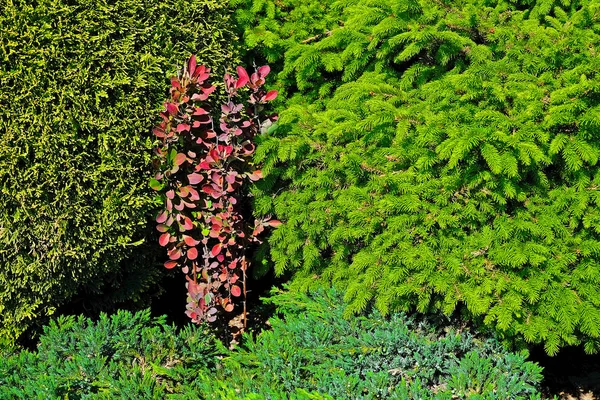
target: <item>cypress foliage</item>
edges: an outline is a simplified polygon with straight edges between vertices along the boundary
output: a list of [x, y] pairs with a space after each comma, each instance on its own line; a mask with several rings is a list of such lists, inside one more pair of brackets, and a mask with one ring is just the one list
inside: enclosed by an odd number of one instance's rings
[[177, 0], [41, 0], [37, 1], [7, 0], [0, 3], [0, 336], [14, 339], [29, 327], [41, 323], [58, 308], [78, 296], [87, 309], [106, 308], [116, 302], [148, 303], [143, 295], [157, 281], [158, 269], [149, 213], [154, 211], [153, 195], [147, 183], [151, 173], [151, 130], [163, 105], [169, 82], [180, 60], [197, 51], [200, 61], [214, 67], [221, 67], [234, 60], [227, 5], [218, 0], [187, 1]]
[[237, 3], [246, 7], [238, 13], [248, 43], [280, 69], [278, 87], [288, 93], [289, 101], [281, 106], [279, 127], [264, 137], [256, 152], [267, 177], [257, 192], [257, 212], [274, 213], [285, 223], [270, 238], [270, 249], [276, 272], [294, 271], [296, 288], [309, 288], [317, 279], [343, 285], [349, 313], [361, 311], [372, 301], [384, 313], [413, 308], [451, 313], [459, 309], [508, 338], [544, 344], [547, 352], [554, 355], [561, 346], [583, 344], [587, 352], [597, 352], [600, 345], [600, 172], [598, 168], [600, 124], [600, 60], [598, 56], [600, 3], [589, 0], [560, 1], [546, 0], [517, 1], [489, 0], [438, 1], [400, 0], [280, 1], [258, 0]]

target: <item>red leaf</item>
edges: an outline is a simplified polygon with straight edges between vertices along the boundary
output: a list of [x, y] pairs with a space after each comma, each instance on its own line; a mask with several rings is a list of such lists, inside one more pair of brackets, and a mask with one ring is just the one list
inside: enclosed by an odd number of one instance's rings
[[180, 188], [177, 194], [181, 197], [183, 197], [184, 198], [188, 196], [190, 192], [189, 193], [189, 188], [186, 186]]
[[234, 307], [235, 306], [231, 303], [227, 303], [229, 304], [225, 305], [224, 309], [226, 312], [230, 312], [233, 311]]
[[172, 103], [167, 103], [166, 105], [166, 109], [169, 114], [172, 115], [176, 115], [178, 112], [178, 107], [176, 104]]
[[232, 285], [234, 286], [231, 286], [231, 294], [236, 297], [237, 297], [241, 296], [242, 292], [240, 287], [236, 285]]
[[264, 65], [266, 66], [259, 67], [257, 71], [258, 75], [263, 78], [267, 76], [268, 75], [270, 71], [270, 67], [268, 65]]
[[263, 225], [260, 225], [256, 226], [253, 232], [253, 236], [257, 236], [264, 231], [264, 229]]
[[176, 260], [180, 258], [182, 254], [179, 248], [173, 248], [172, 250], [168, 251], [168, 255], [171, 260]]
[[165, 246], [169, 243], [170, 237], [171, 237], [169, 233], [163, 233], [159, 238], [159, 244], [164, 247]]
[[188, 259], [193, 260], [195, 260], [198, 256], [198, 252], [196, 248], [195, 247], [191, 247], [193, 248], [188, 249], [187, 254]]
[[188, 186], [188, 190], [190, 194], [190, 200], [193, 201], [198, 200], [200, 199], [199, 194], [196, 190]]
[[174, 261], [168, 261], [164, 263], [164, 265], [167, 269], [171, 269], [178, 265], [178, 262]]
[[203, 101], [207, 99], [208, 97], [208, 96], [204, 94], [200, 94], [196, 93], [192, 95], [191, 100], [196, 101]]
[[159, 224], [157, 227], [157, 230], [160, 232], [167, 232], [169, 228], [168, 226], [163, 224]]
[[184, 235], [183, 237], [186, 244], [191, 247], [195, 246], [201, 242], [197, 241], [190, 236]]
[[282, 223], [281, 221], [277, 220], [271, 220], [266, 222], [266, 225], [268, 225], [272, 227], [277, 227], [281, 225]]
[[195, 282], [194, 281], [187, 278], [189, 280], [188, 285], [188, 292], [191, 298], [195, 300], [199, 300], [197, 299], [202, 295], [202, 291], [199, 285]]
[[213, 256], [217, 256], [221, 251], [222, 247], [222, 245], [223, 244], [219, 243], [212, 248], [211, 253]]
[[192, 221], [189, 217], [185, 217], [183, 226], [186, 230], [190, 230], [193, 229], [193, 225]]
[[206, 110], [200, 107], [196, 107], [194, 113], [191, 115], [195, 116], [206, 115], [209, 113]]
[[190, 184], [197, 184], [201, 182], [204, 178], [201, 174], [193, 173], [188, 175], [188, 180]]
[[192, 55], [189, 60], [188, 65], [188, 71], [190, 75], [193, 75], [196, 69], [197, 62], [196, 59], [195, 55]]
[[196, 204], [183, 201], [182, 200], [182, 204], [186, 207], [191, 209], [195, 209], [196, 208]]
[[[189, 131], [191, 127], [190, 126], [189, 124], [185, 124], [181, 123], [182, 124], [178, 124], [176, 130], [178, 132], [185, 132]], [[268, 97], [268, 94], [267, 95]]]
[[173, 199], [175, 195], [175, 194], [174, 190], [170, 190], [166, 192], [166, 197], [169, 199]]
[[237, 70], [237, 71], [239, 78], [236, 83], [235, 89], [236, 88], [237, 89], [242, 87], [246, 85], [249, 81], [249, 77], [247, 72], [243, 67], [239, 66], [238, 65]]
[[214, 191], [213, 187], [210, 185], [204, 185], [202, 188], [203, 191], [208, 194], [211, 195]]
[[167, 211], [163, 211], [162, 213], [157, 216], [156, 221], [156, 222], [160, 224], [164, 223], [167, 219], [168, 218], [168, 214]]
[[279, 93], [275, 90], [271, 90], [265, 95], [264, 100], [266, 101], [270, 101], [276, 98], [278, 94]]
[[249, 179], [253, 181], [258, 181], [256, 180], [262, 179], [262, 171], [261, 170], [257, 170], [250, 174], [248, 175]]
[[204, 65], [201, 65], [197, 67], [195, 73], [194, 71], [194, 76], [197, 77], [201, 76], [202, 75], [206, 75], [206, 77], [203, 77], [203, 78], [199, 80], [202, 81], [208, 78], [208, 73], [210, 70], [209, 68], [208, 71]]
[[185, 162], [186, 158], [187, 158], [185, 154], [183, 153], [179, 153], [175, 156], [174, 161], [174, 165], [178, 166]]

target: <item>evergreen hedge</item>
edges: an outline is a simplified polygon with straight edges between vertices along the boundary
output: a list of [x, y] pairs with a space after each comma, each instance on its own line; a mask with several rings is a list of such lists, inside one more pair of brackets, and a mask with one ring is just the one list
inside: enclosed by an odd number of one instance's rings
[[257, 213], [273, 212], [285, 223], [268, 241], [277, 272], [294, 271], [296, 288], [310, 287], [317, 277], [344, 286], [350, 312], [358, 312], [372, 302], [384, 313], [409, 309], [454, 311], [458, 309], [507, 338], [544, 344], [548, 353], [555, 354], [561, 346], [583, 344], [588, 352], [598, 351], [600, 344], [600, 140], [600, 3], [590, 0], [339, 0], [300, 1], [236, 0], [239, 10], [237, 16], [254, 57], [265, 57], [279, 72], [279, 89], [287, 93], [288, 101], [281, 104], [279, 127], [263, 139], [256, 152], [266, 177], [256, 199]]
[[0, 321], [0, 335], [14, 338], [78, 294], [85, 307], [97, 307], [117, 301], [137, 301], [141, 292], [148, 289], [159, 269], [151, 249], [157, 247], [154, 239], [148, 240], [152, 227], [148, 221], [149, 211], [153, 206], [148, 182], [151, 172], [151, 129], [160, 110], [176, 67], [192, 53], [197, 54], [200, 61], [220, 71], [235, 59], [227, 5], [220, 0], [41, 0], [37, 1], [5, 0], [0, 10]]

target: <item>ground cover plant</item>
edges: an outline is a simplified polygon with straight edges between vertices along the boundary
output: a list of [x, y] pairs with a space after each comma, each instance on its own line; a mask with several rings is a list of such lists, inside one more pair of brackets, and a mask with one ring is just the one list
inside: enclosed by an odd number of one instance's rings
[[233, 399], [386, 399], [390, 398], [451, 399], [513, 399], [540, 398], [536, 387], [541, 378], [539, 365], [526, 361], [526, 353], [509, 353], [494, 340], [477, 337], [467, 330], [456, 330], [451, 323], [397, 314], [385, 319], [376, 311], [347, 321], [344, 317], [341, 294], [330, 289], [307, 296], [282, 291], [272, 299], [282, 316], [271, 320], [272, 330], [262, 332], [254, 339], [247, 335], [243, 347], [231, 351], [213, 340], [204, 326], [190, 325], [179, 331], [165, 323], [165, 318], [151, 319], [148, 312], [120, 312], [110, 317], [104, 315], [97, 323], [84, 318], [61, 317], [47, 327], [36, 352], [4, 353], [0, 360], [0, 398], [114, 398]]
[[278, 88], [287, 98], [280, 103], [280, 120], [274, 133], [263, 138], [256, 151], [265, 177], [255, 203], [258, 213], [273, 213], [285, 223], [269, 239], [270, 252], [277, 273], [293, 272], [295, 289], [305, 289], [320, 280], [343, 286], [349, 314], [363, 310], [372, 303], [385, 314], [400, 310], [439, 310], [449, 314], [456, 310], [509, 340], [543, 343], [547, 352], [555, 355], [561, 346], [582, 344], [587, 352], [598, 352], [600, 333], [600, 290], [599, 171], [600, 96], [598, 55], [600, 3], [587, 0], [564, 1], [542, 0], [518, 1], [488, 0], [449, 1], [385, 0], [301, 1], [237, 0], [237, 17], [253, 57], [264, 57], [278, 74]]
[[0, 8], [0, 176], [0, 336], [14, 340], [28, 327], [38, 323], [69, 301], [77, 301], [80, 309], [102, 309], [117, 301], [130, 307], [143, 302], [140, 293], [148, 290], [159, 272], [151, 221], [153, 191], [148, 186], [151, 170], [151, 130], [167, 94], [165, 88], [181, 60], [196, 52], [200, 62], [217, 69], [235, 62], [231, 28], [225, 2], [211, 0], [191, 1], [170, 0], [64, 1], [44, 0], [36, 1], [6, 0]]

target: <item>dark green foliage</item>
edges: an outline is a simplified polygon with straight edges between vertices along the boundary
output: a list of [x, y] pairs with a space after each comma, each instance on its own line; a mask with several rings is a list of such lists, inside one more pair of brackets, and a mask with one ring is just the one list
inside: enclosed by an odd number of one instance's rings
[[96, 324], [85, 318], [60, 317], [45, 328], [36, 352], [23, 351], [11, 356], [5, 353], [0, 359], [0, 399], [46, 399], [67, 398], [71, 399], [94, 398], [163, 399], [165, 394], [180, 390], [181, 386], [194, 380], [197, 372], [213, 366], [216, 353], [211, 334], [200, 328], [189, 326], [179, 332], [172, 326], [166, 325], [165, 318], [151, 319], [148, 310], [133, 314], [121, 311], [109, 318], [103, 313]]
[[257, 213], [273, 213], [285, 223], [269, 240], [276, 272], [294, 271], [296, 289], [311, 286], [317, 276], [345, 287], [349, 313], [361, 311], [372, 301], [384, 313], [408, 309], [453, 311], [459, 308], [507, 338], [543, 344], [551, 355], [564, 345], [584, 344], [587, 352], [597, 351], [600, 344], [600, 190], [600, 141], [600, 60], [596, 44], [600, 42], [600, 3], [591, 0], [561, 1], [544, 0], [513, 2], [498, 0], [430, 1], [402, 0], [284, 1], [275, 13], [271, 0], [237, 1], [245, 9], [237, 14], [245, 29], [246, 41], [280, 70], [278, 85], [292, 96], [281, 108], [278, 131], [264, 139], [257, 149], [258, 161], [264, 161], [265, 181], [255, 200]]
[[[333, 291], [312, 296], [284, 293], [274, 297], [273, 301], [285, 315], [285, 319], [271, 319], [272, 330], [263, 332], [254, 340], [247, 341], [244, 349], [233, 352], [223, 360], [217, 376], [242, 395], [261, 394], [276, 387], [283, 393], [293, 393], [299, 389], [338, 399], [433, 399], [452, 399], [454, 393], [461, 398], [480, 399], [537, 398], [536, 384], [541, 380], [541, 367], [525, 361], [526, 355], [508, 353], [495, 341], [478, 339], [469, 333], [456, 331], [448, 325], [434, 324], [425, 320], [398, 314], [385, 321], [378, 312], [348, 320], [344, 319], [341, 296]], [[211, 379], [197, 385], [198, 393], [212, 393], [218, 385]], [[274, 394], [266, 398], [283, 398]]]
[[255, 340], [247, 337], [243, 348], [231, 351], [210, 340], [210, 335], [201, 328], [189, 327], [179, 332], [165, 324], [163, 319], [151, 320], [146, 312], [135, 313], [121, 312], [109, 318], [103, 315], [97, 324], [82, 318], [62, 317], [45, 329], [36, 353], [3, 354], [0, 358], [0, 398], [51, 399], [68, 395], [69, 399], [86, 398], [115, 398], [232, 399], [408, 399], [453, 399], [453, 395], [470, 399], [503, 399], [540, 398], [536, 388], [541, 379], [541, 367], [526, 360], [526, 353], [509, 353], [496, 342], [475, 337], [468, 331], [454, 329], [448, 322], [442, 323], [399, 314], [385, 320], [376, 312], [349, 320], [344, 320], [341, 295], [328, 291], [309, 296], [292, 293], [280, 293], [272, 299], [286, 318], [271, 320], [272, 330], [260, 333]]
[[169, 81], [180, 61], [195, 52], [201, 62], [219, 70], [234, 61], [226, 4], [218, 0], [185, 1], [181, 0], [75, 0], [43, 0], [37, 1], [5, 0], [0, 8], [0, 275], [0, 335], [15, 338], [28, 326], [43, 320], [79, 292], [89, 308], [116, 301], [140, 301], [139, 295], [156, 279], [158, 269], [151, 249], [155, 246], [147, 213], [154, 207], [147, 183], [151, 173], [150, 132], [167, 93]]

